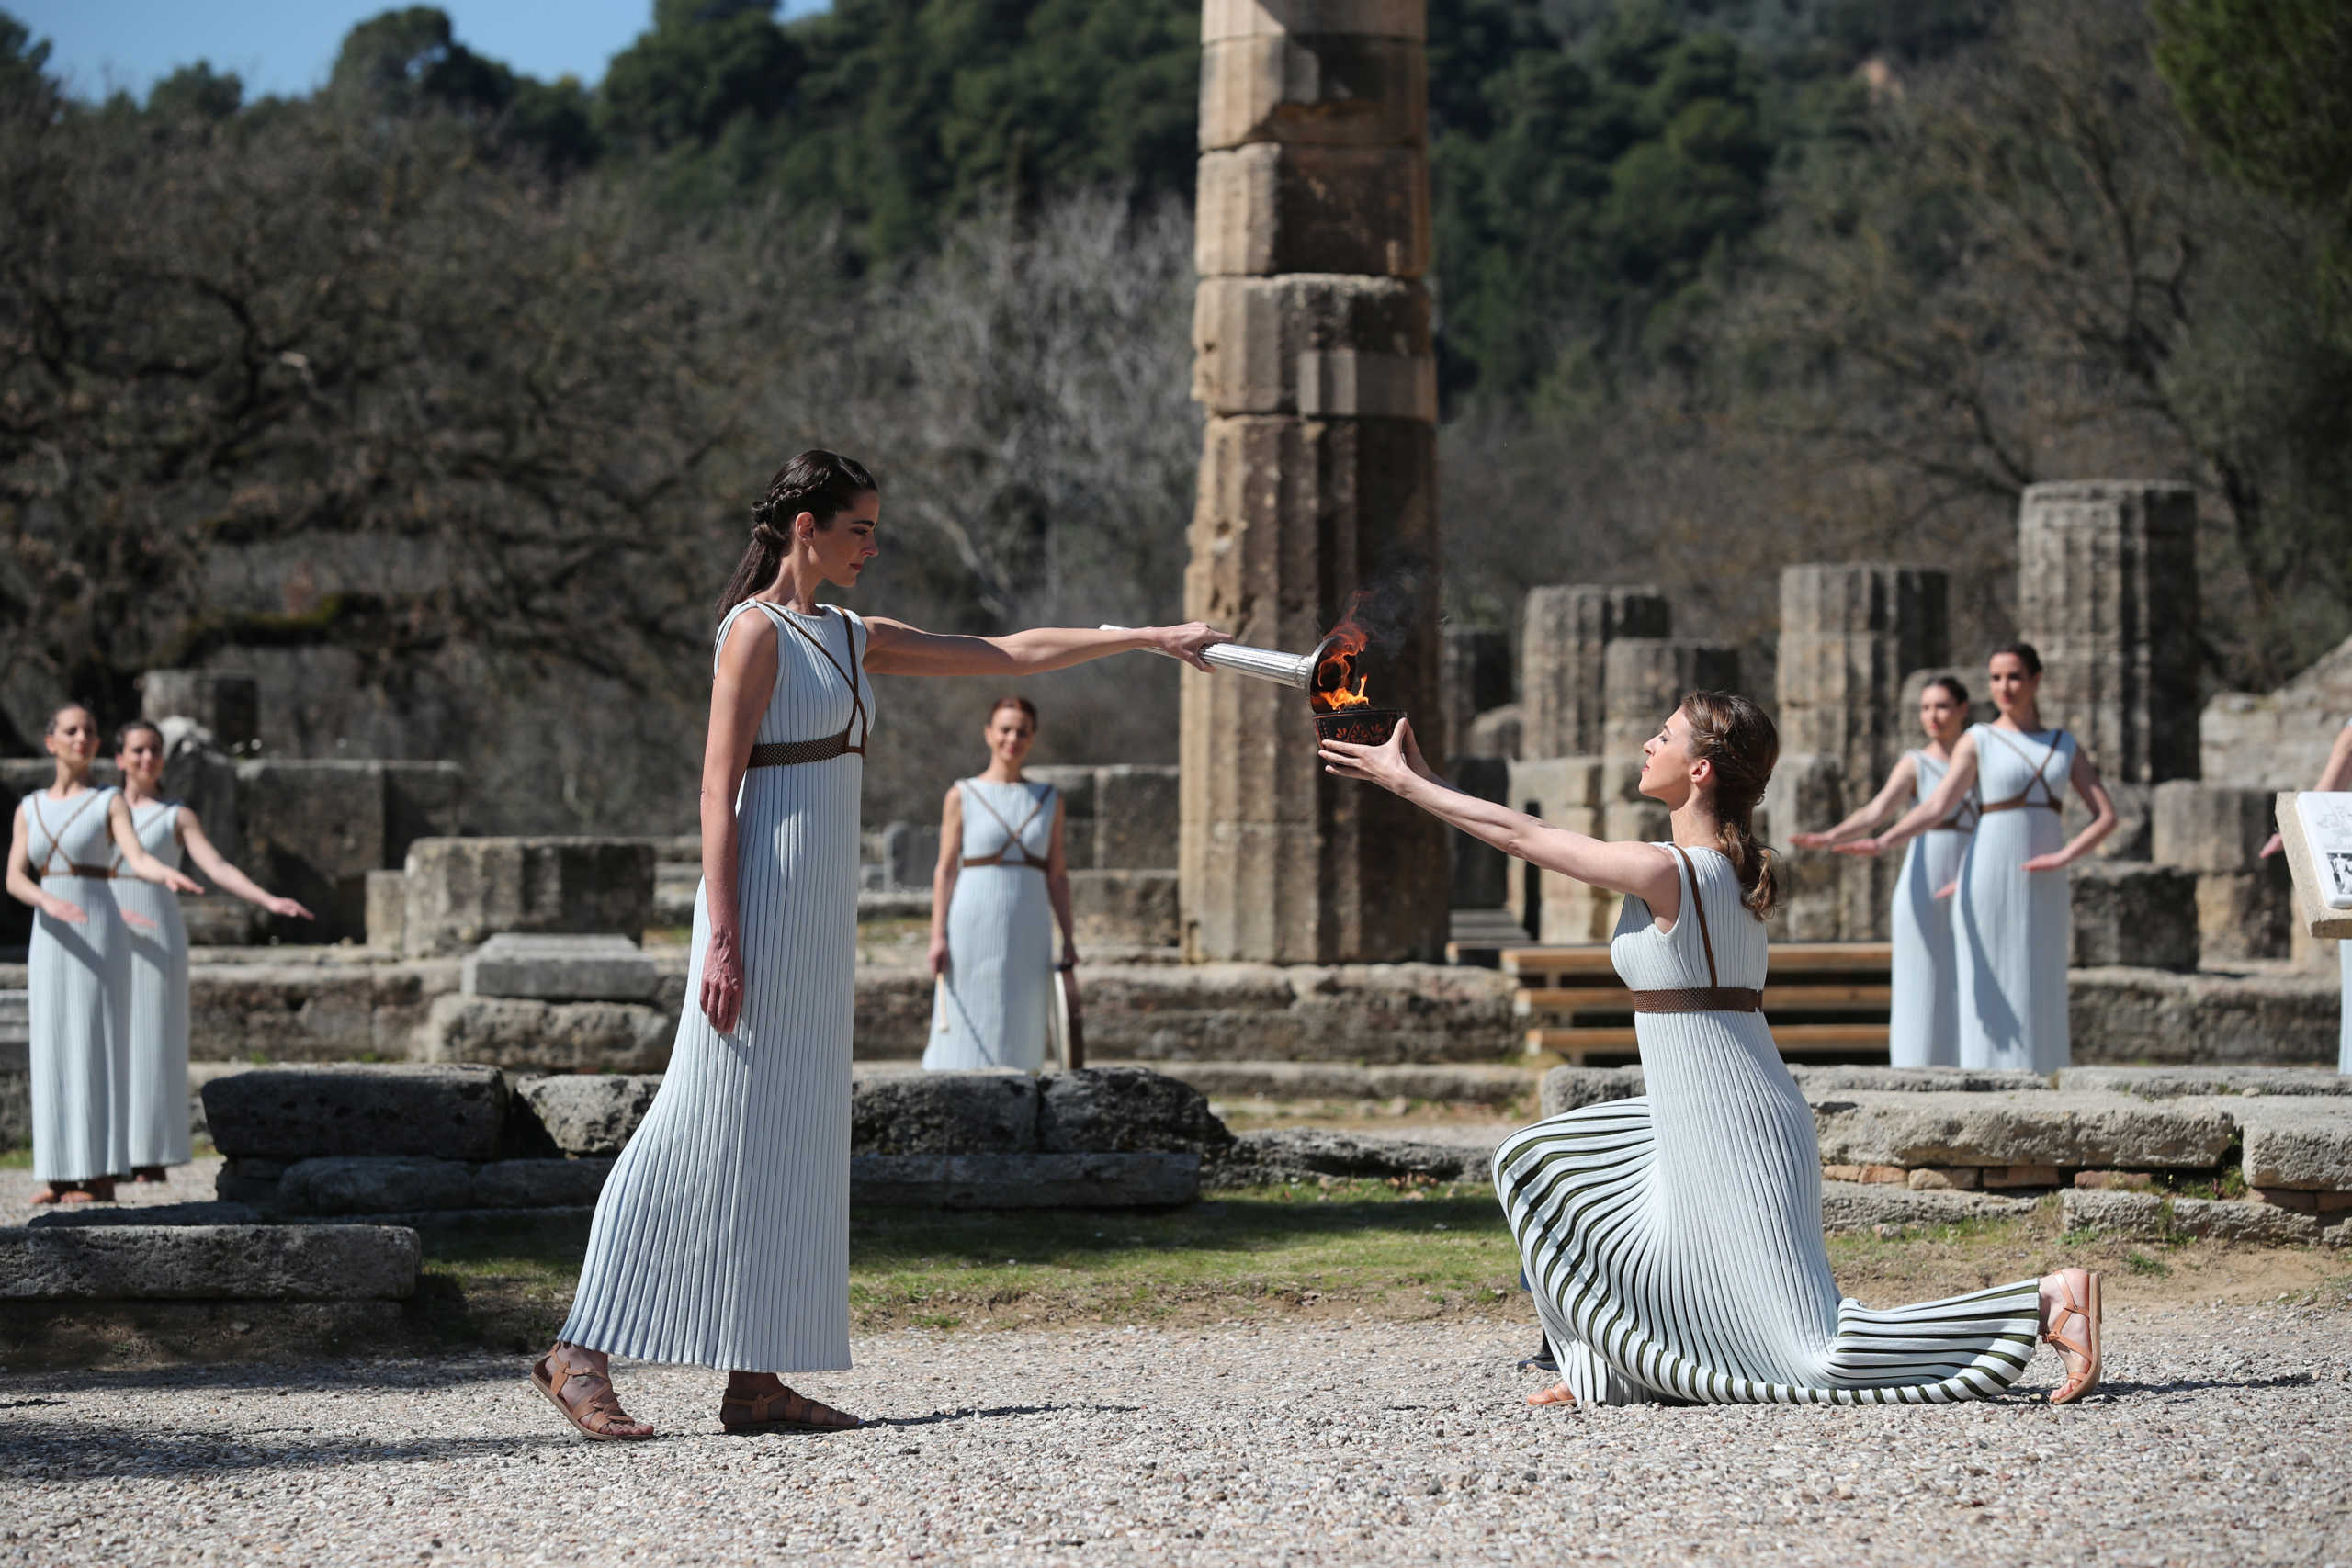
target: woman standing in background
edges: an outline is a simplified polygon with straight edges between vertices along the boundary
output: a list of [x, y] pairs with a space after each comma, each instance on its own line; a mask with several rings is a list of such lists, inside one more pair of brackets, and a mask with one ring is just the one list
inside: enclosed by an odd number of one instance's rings
[[[944, 802], [940, 854], [934, 874], [929, 964], [937, 979], [933, 1023], [922, 1066], [932, 1070], [1006, 1067], [1035, 1073], [1043, 1064], [1052, 1012], [1056, 973], [1073, 977], [1077, 960], [1059, 792], [1024, 780], [1021, 769], [1037, 732], [1037, 711], [1026, 698], [1008, 695], [995, 700], [984, 733], [991, 761], [983, 773], [951, 785]], [[1050, 959], [1054, 924], [1063, 934], [1059, 966]]]
[[[2313, 793], [2332, 793], [2352, 788], [2352, 720], [2347, 720], [2346, 726], [2338, 730], [2328, 759], [2312, 788]], [[2339, 1007], [2339, 1073], [2352, 1074], [2352, 941], [2336, 943], [2339, 958], [2341, 998]], [[2279, 852], [2283, 847], [2280, 837], [2275, 832], [2263, 845], [2258, 858], [2267, 859]]]
[[[1891, 933], [1893, 953], [1889, 1062], [1895, 1066], [1958, 1066], [1960, 1059], [1952, 899], [1939, 896], [1956, 880], [1977, 818], [1979, 797], [1971, 789], [1950, 816], [1918, 836], [1905, 857], [1893, 895]], [[1829, 849], [1858, 839], [1888, 818], [1905, 796], [1912, 807], [1928, 800], [1940, 784], [1967, 725], [1969, 693], [1957, 680], [1944, 675], [1931, 680], [1922, 691], [1917, 716], [1928, 744], [1905, 752], [1876, 797], [1826, 831], [1792, 834], [1791, 843], [1804, 849]]]
[[[168, 1167], [189, 1161], [187, 940], [175, 893], [136, 880], [117, 880], [114, 896], [125, 924], [128, 971], [126, 1015], [130, 1164], [133, 1181], [161, 1182]], [[179, 869], [184, 850], [217, 887], [280, 917], [315, 918], [297, 901], [269, 895], [218, 853], [193, 811], [159, 795], [165, 760], [163, 734], [153, 723], [135, 721], [120, 731], [117, 761], [126, 801], [140, 844], [162, 864]]]

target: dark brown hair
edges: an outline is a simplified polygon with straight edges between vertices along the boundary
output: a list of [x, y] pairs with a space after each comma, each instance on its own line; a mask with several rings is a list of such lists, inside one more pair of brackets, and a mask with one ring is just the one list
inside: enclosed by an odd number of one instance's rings
[[2044, 672], [2041, 659], [2034, 646], [2023, 640], [2017, 640], [1996, 647], [1988, 656], [1988, 666], [1991, 659], [2007, 653], [2018, 659], [2029, 675], [2038, 677]]
[[1713, 805], [1720, 824], [1717, 847], [1732, 863], [1743, 890], [1743, 905], [1760, 920], [1770, 915], [1777, 900], [1777, 856], [1755, 837], [1752, 819], [1778, 759], [1779, 740], [1774, 724], [1753, 701], [1733, 693], [1700, 691], [1688, 694], [1679, 705], [1691, 726], [1690, 757], [1711, 762], [1714, 784]]
[[116, 750], [118, 754], [127, 749], [131, 736], [141, 731], [151, 732], [155, 736], [160, 750], [165, 741], [162, 730], [156, 723], [141, 718], [132, 720], [123, 725], [118, 732]]
[[1938, 675], [1924, 684], [1923, 691], [1939, 687], [1946, 691], [1953, 701], [1965, 710], [1970, 703], [1970, 695], [1964, 684], [1956, 678], [1949, 675]]
[[1008, 694], [995, 698], [989, 710], [989, 718], [991, 722], [995, 713], [1009, 706], [1017, 708], [1029, 718], [1034, 730], [1040, 722], [1037, 709], [1032, 701], [1023, 696]]
[[789, 532], [793, 520], [802, 512], [811, 513], [820, 528], [854, 504], [861, 495], [878, 492], [878, 486], [866, 468], [854, 459], [822, 449], [809, 449], [796, 456], [773, 476], [762, 499], [751, 507], [752, 525], [746, 550], [718, 601], [716, 608], [722, 615], [772, 582], [791, 543]]
[[58, 722], [65, 712], [80, 711], [89, 716], [95, 728], [97, 725], [96, 711], [92, 705], [76, 700], [68, 700], [53, 709], [45, 725], [44, 736], [57, 734]]

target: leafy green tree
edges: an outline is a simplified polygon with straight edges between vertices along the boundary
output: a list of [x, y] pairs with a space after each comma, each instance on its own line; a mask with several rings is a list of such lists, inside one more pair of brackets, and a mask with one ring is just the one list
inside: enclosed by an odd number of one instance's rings
[[611, 60], [595, 105], [599, 130], [616, 142], [643, 152], [661, 152], [683, 146], [709, 148], [740, 119], [766, 122], [788, 108], [806, 62], [798, 47], [771, 18], [772, 6], [665, 0], [657, 9], [655, 27]]
[[147, 106], [148, 112], [164, 118], [219, 121], [232, 118], [243, 106], [243, 84], [234, 73], [215, 73], [207, 61], [199, 61], [159, 80], [150, 91]]
[[411, 114], [435, 108], [492, 115], [507, 106], [515, 92], [515, 74], [503, 65], [479, 56], [456, 40], [450, 17], [436, 6], [416, 6], [386, 12], [356, 25], [345, 35], [326, 89], [331, 96], [388, 113]]
[[2155, 0], [2155, 58], [2183, 117], [2235, 175], [2258, 190], [2303, 205], [2342, 212], [2352, 199], [2352, 8], [2336, 0]]

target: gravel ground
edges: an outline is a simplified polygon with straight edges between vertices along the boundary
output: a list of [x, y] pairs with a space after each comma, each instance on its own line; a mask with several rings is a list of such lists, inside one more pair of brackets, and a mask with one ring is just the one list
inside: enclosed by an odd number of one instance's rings
[[[138, 1183], [119, 1180], [116, 1190], [118, 1206], [141, 1206], [215, 1200], [218, 1173], [223, 1162], [219, 1156], [207, 1156], [183, 1166], [168, 1168], [164, 1183]], [[0, 1224], [22, 1225], [30, 1216], [49, 1211], [30, 1207], [31, 1197], [46, 1184], [34, 1178], [28, 1168], [0, 1168]]]
[[[1532, 1337], [1519, 1322], [1234, 1324], [1200, 1330], [888, 1335], [861, 1341], [856, 1371], [805, 1379], [809, 1391], [879, 1420], [866, 1430], [829, 1438], [726, 1438], [715, 1426], [716, 1376], [697, 1370], [625, 1368], [632, 1405], [672, 1435], [639, 1447], [579, 1441], [504, 1359], [11, 1377], [0, 1383], [0, 1563], [133, 1565], [150, 1563], [965, 1562], [978, 1563], [1646, 1562], [2352, 1563], [2352, 1314], [2343, 1307], [2130, 1308], [2111, 1302], [2109, 1388], [2065, 1411], [2018, 1396], [1989, 1405], [1861, 1411], [1740, 1407], [1584, 1412], [1532, 1411], [1519, 1402], [1532, 1380], [1510, 1366]], [[2046, 1391], [2055, 1362], [2045, 1354], [2031, 1386]]]

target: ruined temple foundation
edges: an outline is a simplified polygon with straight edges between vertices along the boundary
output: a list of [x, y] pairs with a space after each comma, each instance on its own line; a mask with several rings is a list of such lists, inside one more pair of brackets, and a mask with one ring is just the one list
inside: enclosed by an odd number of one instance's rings
[[[1410, 562], [1423, 569], [1399, 635], [1372, 651], [1373, 702], [1411, 713], [1425, 750], [1442, 766], [1444, 735], [1435, 574], [1435, 369], [1426, 274], [1430, 252], [1423, 4], [1365, 0], [1281, 7], [1216, 0], [1204, 10], [1193, 394], [1208, 413], [1186, 584], [1186, 611], [1260, 647], [1312, 649], [1358, 589]], [[1188, 671], [1182, 685], [1180, 886], [1185, 954], [1192, 959], [1329, 964], [1437, 957], [1444, 942], [1450, 863], [1442, 829], [1384, 793], [1322, 774], [1307, 703], [1289, 687]]]

